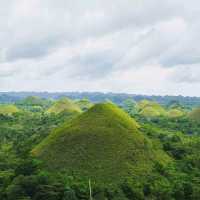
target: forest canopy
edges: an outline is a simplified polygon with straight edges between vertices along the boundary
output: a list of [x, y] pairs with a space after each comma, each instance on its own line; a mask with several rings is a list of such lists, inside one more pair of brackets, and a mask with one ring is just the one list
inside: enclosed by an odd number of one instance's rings
[[36, 96], [29, 96], [10, 103], [10, 99], [0, 104], [0, 199], [5, 200], [39, 200], [43, 199], [64, 200], [87, 199], [91, 198], [99, 200], [109, 200], [118, 199], [122, 200], [133, 199], [182, 199], [200, 199], [200, 125], [198, 105], [190, 103], [186, 105], [181, 101], [176, 100], [163, 104], [154, 100], [145, 99], [139, 100], [129, 97], [118, 103], [107, 98], [99, 104], [87, 97], [76, 99], [65, 98], [55, 99]]

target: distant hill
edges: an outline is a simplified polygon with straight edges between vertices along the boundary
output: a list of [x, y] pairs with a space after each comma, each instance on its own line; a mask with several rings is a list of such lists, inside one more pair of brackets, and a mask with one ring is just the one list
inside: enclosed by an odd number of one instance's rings
[[34, 112], [42, 112], [42, 111], [50, 106], [52, 102], [51, 100], [42, 98], [37, 96], [28, 96], [25, 98], [20, 100], [15, 103], [20, 109], [26, 110]]
[[43, 160], [48, 170], [56, 172], [62, 170], [64, 170], [80, 177], [91, 178], [93, 182], [100, 184], [115, 184], [121, 182], [126, 178], [132, 176], [138, 176], [147, 174], [151, 172], [152, 166], [156, 163], [160, 163], [164, 164], [170, 160], [168, 156], [163, 151], [156, 147], [138, 130], [139, 126], [138, 123], [122, 110], [113, 104], [109, 103], [102, 103], [94, 106], [90, 109], [71, 121], [53, 132], [40, 144], [33, 149], [32, 154]]
[[194, 121], [200, 123], [200, 107], [193, 110], [193, 111], [189, 113], [189, 118]]
[[85, 111], [92, 107], [94, 104], [90, 101], [88, 100], [90, 99], [85, 98], [83, 99], [82, 99], [75, 101], [75, 104], [79, 106], [83, 112], [84, 111]]
[[168, 105], [166, 106], [170, 109], [184, 109], [184, 107], [179, 101], [173, 100], [175, 101], [170, 101]]
[[68, 113], [76, 112], [81, 113], [81, 109], [77, 104], [76, 106], [75, 102], [68, 98], [61, 98], [61, 99], [55, 102], [46, 112], [47, 113], [53, 113], [58, 114], [62, 112], [70, 112]]
[[106, 101], [104, 100], [109, 99], [113, 102], [119, 105], [121, 105], [124, 100], [128, 99], [132, 99], [137, 102], [146, 99], [150, 101], [155, 101], [159, 103], [160, 104], [168, 106], [169, 105], [174, 103], [189, 107], [196, 107], [200, 106], [200, 97], [193, 97], [175, 96], [171, 96], [165, 95], [167, 96], [144, 95], [132, 94], [120, 93], [116, 93], [88, 92], [0, 92], [0, 103], [14, 103], [25, 98], [29, 96], [37, 96], [42, 98], [51, 99], [59, 99], [62, 97], [68, 97], [72, 99], [82, 99], [86, 98], [95, 103]]
[[185, 115], [187, 113], [185, 112], [184, 111], [180, 109], [177, 109], [173, 108], [175, 109], [170, 109], [167, 114], [168, 117], [173, 118], [181, 117]]
[[16, 102], [17, 105], [34, 106], [46, 106], [50, 104], [50, 100], [45, 99], [38, 96], [29, 96], [21, 100]]
[[20, 112], [20, 110], [14, 105], [0, 105], [0, 114], [7, 115], [11, 115], [15, 113]]
[[165, 116], [167, 113], [165, 109], [159, 104], [156, 102], [151, 101], [147, 100], [144, 100], [138, 103], [139, 110], [139, 114], [143, 115], [145, 117], [150, 117], [150, 118], [152, 117]]

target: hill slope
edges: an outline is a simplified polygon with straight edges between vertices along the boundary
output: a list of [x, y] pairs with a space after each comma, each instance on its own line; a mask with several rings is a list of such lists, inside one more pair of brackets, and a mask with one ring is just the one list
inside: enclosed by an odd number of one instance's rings
[[185, 115], [185, 112], [184, 111], [179, 109], [174, 108], [169, 110], [167, 116], [168, 114], [168, 117], [172, 118], [176, 118], [181, 117]]
[[83, 98], [85, 99], [78, 100], [75, 102], [77, 106], [78, 105], [81, 109], [82, 111], [86, 111], [87, 110], [93, 106], [93, 103], [88, 100], [89, 99]]
[[7, 115], [11, 115], [20, 111], [15, 105], [10, 105], [12, 104], [8, 105], [0, 105], [0, 114]]
[[73, 112], [77, 112], [80, 113], [81, 111], [80, 107], [77, 105], [71, 100], [67, 98], [63, 98], [59, 100], [54, 103], [47, 111], [47, 113], [53, 113], [57, 114], [66, 111], [64, 112], [69, 112], [69, 113]]
[[91, 109], [74, 119], [69, 123], [55, 131], [32, 151], [33, 154], [43, 160], [49, 170], [55, 171], [60, 170], [65, 170], [78, 176], [90, 178], [98, 183], [118, 183], [131, 175], [141, 175], [150, 172], [155, 161], [164, 163], [169, 160], [167, 155], [163, 152], [159, 150], [155, 150], [150, 141], [142, 134], [138, 130], [139, 125], [123, 111], [116, 106], [110, 103], [96, 104]]
[[194, 121], [200, 123], [200, 108], [198, 108], [194, 109], [189, 115], [189, 118]]
[[147, 117], [152, 117], [165, 116], [167, 113], [163, 107], [159, 104], [155, 102], [146, 100], [142, 100], [144, 101], [139, 102], [139, 113], [144, 116]]

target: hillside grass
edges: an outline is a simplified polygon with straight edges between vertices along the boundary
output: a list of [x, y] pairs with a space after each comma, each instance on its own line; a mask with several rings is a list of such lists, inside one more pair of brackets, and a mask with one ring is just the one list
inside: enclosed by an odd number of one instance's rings
[[51, 113], [58, 114], [62, 112], [70, 112], [68, 113], [76, 112], [80, 113], [82, 112], [81, 108], [77, 105], [70, 99], [66, 98], [63, 98], [59, 100], [54, 103], [54, 104], [45, 112], [49, 114]]
[[6, 105], [2, 104], [1, 106], [0, 104], [0, 114], [5, 115], [11, 115], [15, 113], [20, 112], [20, 111], [15, 105], [11, 105], [10, 103], [10, 105]]
[[170, 109], [167, 114], [168, 117], [172, 118], [176, 118], [184, 116], [186, 113], [182, 110], [174, 108], [175, 109]]
[[139, 110], [139, 114], [145, 117], [150, 118], [162, 116], [166, 116], [167, 115], [167, 111], [159, 104], [155, 102], [146, 100], [144, 100], [138, 103]]
[[140, 127], [137, 122], [118, 107], [110, 103], [96, 104], [88, 111], [82, 114], [68, 123], [52, 132], [46, 139], [32, 150], [32, 154], [43, 160], [48, 170], [56, 172], [64, 170], [71, 174], [83, 177], [90, 178], [94, 181], [99, 184], [119, 183], [130, 176], [143, 176], [151, 172], [153, 165], [157, 162], [164, 164], [170, 161], [169, 157], [160, 149], [153, 146], [153, 144], [137, 129]]
[[194, 110], [189, 113], [189, 118], [194, 121], [198, 123], [200, 123], [200, 106], [199, 108], [195, 108]]

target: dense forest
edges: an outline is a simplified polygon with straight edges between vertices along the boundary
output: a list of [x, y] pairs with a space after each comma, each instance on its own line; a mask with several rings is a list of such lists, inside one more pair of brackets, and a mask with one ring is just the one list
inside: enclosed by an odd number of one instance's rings
[[8, 93], [1, 93], [0, 100], [0, 200], [7, 200], [196, 200], [200, 199], [200, 107], [200, 98], [168, 97], [155, 97], [109, 94], [72, 94], [67, 97], [63, 94], [42, 94], [35, 96], [30, 96], [26, 94]]

